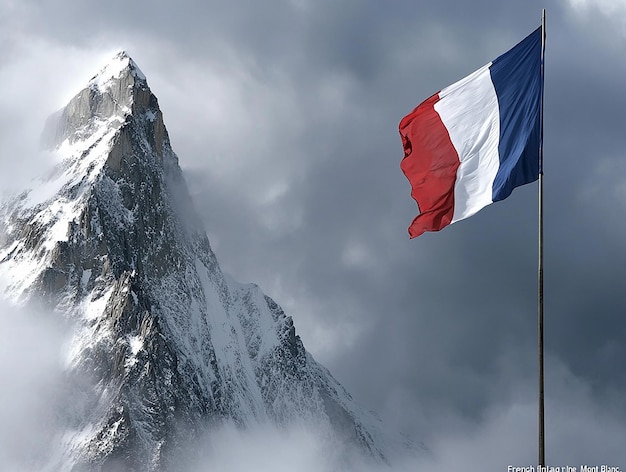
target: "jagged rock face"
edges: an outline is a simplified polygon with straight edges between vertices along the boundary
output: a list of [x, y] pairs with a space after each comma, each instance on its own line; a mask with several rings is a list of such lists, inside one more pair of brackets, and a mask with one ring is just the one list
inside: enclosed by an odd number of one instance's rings
[[40, 301], [76, 320], [77, 328], [70, 355], [68, 377], [73, 390], [64, 439], [64, 453], [55, 466], [57, 470], [176, 470], [175, 460], [186, 441], [221, 421], [232, 421], [243, 427], [268, 421], [282, 426], [301, 419], [332, 427], [335, 432], [381, 460], [385, 457], [375, 420], [360, 410], [341, 386], [305, 350], [289, 316], [254, 285], [242, 285], [223, 275], [204, 231], [197, 222], [176, 156], [172, 150], [158, 103], [139, 68], [122, 52], [63, 109], [48, 120], [43, 139], [64, 158], [53, 174], [33, 189], [4, 204], [0, 216], [0, 290], [17, 303]]

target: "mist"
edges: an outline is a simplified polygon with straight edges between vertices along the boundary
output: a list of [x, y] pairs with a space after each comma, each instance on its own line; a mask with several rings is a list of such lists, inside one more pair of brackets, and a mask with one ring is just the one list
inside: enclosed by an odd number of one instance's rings
[[[508, 467], [537, 467], [537, 404], [534, 396], [535, 378], [521, 378], [511, 386], [511, 395], [506, 402], [490, 408], [477, 424], [471, 420], [463, 421], [451, 414], [446, 428], [428, 435], [426, 449], [418, 446], [411, 451], [398, 451], [389, 457], [389, 464], [378, 462], [354, 451], [325, 432], [310, 425], [302, 424], [281, 429], [271, 426], [257, 426], [244, 430], [228, 425], [214, 429], [189, 450], [188, 463], [181, 464], [183, 472], [208, 472], [216, 470], [274, 472], [334, 472], [343, 471], [376, 472], [461, 471], [467, 472], [506, 471]], [[626, 441], [626, 428], [618, 406], [610, 402], [600, 405], [594, 402], [590, 386], [575, 376], [556, 360], [552, 358], [547, 361], [547, 370], [553, 375], [547, 386], [549, 397], [546, 406], [546, 464], [556, 467], [570, 466], [579, 472], [581, 465], [618, 467], [624, 471], [624, 445]]]
[[20, 472], [39, 469], [52, 452], [51, 448], [59, 432], [59, 420], [65, 356], [68, 338], [68, 330], [57, 314], [16, 307], [1, 301], [0, 306], [0, 377], [2, 381], [0, 391], [0, 470]]
[[[503, 363], [510, 388], [498, 402], [494, 402], [480, 419], [463, 418], [453, 412], [437, 411], [438, 422], [432, 421], [433, 430], [419, 432], [426, 444], [415, 441], [412, 449], [396, 449], [388, 458], [389, 464], [382, 463], [354, 450], [327, 432], [309, 424], [292, 425], [281, 429], [271, 425], [260, 425], [244, 430], [228, 425], [216, 428], [190, 448], [188, 461], [181, 470], [185, 472], [208, 472], [214, 470], [276, 472], [291, 471], [316, 472], [355, 471], [371, 472], [462, 471], [466, 472], [507, 471], [507, 467], [537, 467], [537, 412], [536, 377], [518, 374], [511, 364]], [[625, 451], [626, 431], [622, 395], [615, 391], [601, 402], [597, 402], [592, 386], [574, 374], [557, 358], [550, 356], [546, 360], [546, 371], [549, 375], [546, 385], [546, 464], [555, 467], [573, 467], [579, 472], [582, 465], [618, 467], [623, 471], [626, 465]], [[401, 422], [388, 418], [387, 429], [394, 433], [402, 427]]]

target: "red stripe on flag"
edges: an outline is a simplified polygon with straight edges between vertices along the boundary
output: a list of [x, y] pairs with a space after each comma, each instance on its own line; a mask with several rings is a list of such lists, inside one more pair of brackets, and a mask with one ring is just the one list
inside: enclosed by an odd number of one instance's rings
[[458, 154], [452, 143], [448, 132], [434, 108], [435, 103], [439, 102], [439, 95], [435, 94], [417, 107], [400, 121], [399, 130], [403, 143], [405, 156], [399, 165], [412, 186], [412, 196], [418, 204], [420, 214], [414, 219], [409, 228], [409, 234], [412, 239], [427, 231], [439, 231], [452, 221], [454, 209], [454, 189], [457, 170], [460, 164]]

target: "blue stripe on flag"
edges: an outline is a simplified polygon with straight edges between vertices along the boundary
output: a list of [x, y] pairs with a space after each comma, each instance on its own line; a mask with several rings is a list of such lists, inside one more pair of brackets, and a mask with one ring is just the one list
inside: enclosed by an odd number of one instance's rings
[[537, 180], [539, 171], [540, 119], [540, 106], [542, 82], [541, 77], [541, 28], [538, 28], [512, 49], [495, 59], [490, 68], [491, 77], [498, 99], [500, 118], [500, 133], [499, 152], [500, 166], [493, 183], [493, 202], [500, 201], [509, 196], [514, 188]]

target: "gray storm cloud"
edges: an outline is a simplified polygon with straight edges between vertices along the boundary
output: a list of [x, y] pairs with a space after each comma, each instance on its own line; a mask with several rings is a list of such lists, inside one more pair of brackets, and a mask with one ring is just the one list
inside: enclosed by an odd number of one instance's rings
[[[221, 265], [238, 280], [256, 282], [291, 314], [306, 346], [363, 405], [378, 412], [391, 425], [424, 440], [446, 470], [505, 470], [507, 463], [535, 461], [536, 186], [518, 189], [511, 198], [441, 232], [409, 241], [405, 230], [416, 211], [409, 186], [399, 168], [402, 151], [397, 129], [399, 120], [423, 99], [501, 54], [538, 25], [542, 6], [549, 12], [546, 62], [546, 347], [553, 366], [548, 370], [547, 455], [549, 462], [626, 465], [623, 449], [626, 404], [619, 394], [626, 386], [624, 367], [626, 291], [623, 155], [624, 10], [619, 2], [511, 2], [447, 0], [435, 3], [277, 2], [267, 6], [252, 2], [113, 3], [86, 6], [83, 2], [0, 4], [0, 96], [1, 188], [15, 187], [47, 164], [35, 146], [45, 119], [90, 78], [110, 51], [123, 46], [143, 69], [163, 111], [165, 123]], [[305, 435], [292, 446], [306, 457], [317, 446]]]

